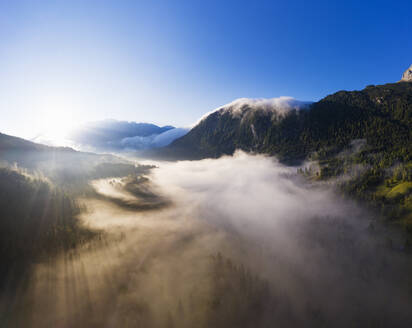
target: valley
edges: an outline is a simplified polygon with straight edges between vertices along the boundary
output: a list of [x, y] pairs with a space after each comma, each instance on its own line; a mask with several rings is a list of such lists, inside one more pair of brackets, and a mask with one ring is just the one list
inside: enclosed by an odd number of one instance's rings
[[412, 328], [412, 68], [411, 61], [412, 1], [269, 1], [73, 0], [0, 0], [0, 328], [397, 328]]
[[[109, 130], [83, 131], [83, 143], [92, 138], [90, 145], [115, 150], [109, 153], [84, 152], [67, 147], [48, 146], [0, 133], [0, 262], [0, 324], [5, 327], [268, 327], [277, 326], [306, 327], [402, 327], [412, 325], [410, 306], [412, 302], [411, 172], [411, 83], [370, 86], [361, 91], [340, 91], [315, 103], [302, 102], [286, 97], [263, 100], [239, 99], [204, 116], [189, 132], [146, 124], [109, 122], [116, 127], [125, 127], [125, 131]], [[147, 148], [141, 144], [126, 151], [120, 145], [134, 130], [147, 128], [158, 132], [144, 136], [144, 144], [172, 131], [174, 140], [163, 146]], [[137, 135], [133, 142], [142, 141]]]
[[234, 157], [160, 164], [143, 176], [90, 180], [94, 192], [80, 197], [77, 202], [83, 210], [79, 218], [83, 226], [98, 233], [84, 242], [55, 255], [40, 259], [32, 264], [30, 273], [8, 288], [0, 300], [0, 315], [5, 325], [38, 327], [51, 326], [67, 327], [134, 326], [157, 327], [228, 327], [265, 327], [272, 324], [317, 327], [325, 321], [338, 327], [384, 323], [400, 327], [411, 320], [408, 304], [412, 297], [410, 274], [412, 267], [410, 253], [400, 248], [405, 242], [405, 236], [395, 231], [391, 233], [392, 243], [388, 244], [389, 232], [366, 210], [334, 194], [329, 187], [306, 182], [294, 169], [283, 165], [271, 158], [238, 152]]

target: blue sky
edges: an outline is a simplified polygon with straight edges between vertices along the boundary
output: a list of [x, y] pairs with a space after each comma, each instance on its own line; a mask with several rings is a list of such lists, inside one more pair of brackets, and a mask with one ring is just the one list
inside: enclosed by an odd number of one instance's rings
[[52, 126], [57, 130], [86, 121], [109, 118], [185, 126], [194, 122], [206, 112], [240, 97], [268, 97], [291, 96], [301, 100], [317, 100], [334, 91], [360, 89], [369, 84], [380, 84], [399, 80], [403, 71], [412, 63], [412, 1], [148, 1], [36, 1], [0, 0], [0, 108], [1, 114], [0, 131], [29, 138]]

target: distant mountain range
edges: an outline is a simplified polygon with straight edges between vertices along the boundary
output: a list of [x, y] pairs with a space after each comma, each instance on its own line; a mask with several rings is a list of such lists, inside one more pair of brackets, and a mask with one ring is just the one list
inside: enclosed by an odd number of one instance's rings
[[171, 142], [187, 133], [189, 129], [180, 128], [176, 128], [172, 126], [166, 126], [160, 127], [153, 124], [111, 120], [105, 120], [103, 121], [91, 122], [79, 127], [68, 136], [69, 139], [82, 149], [98, 151], [121, 151], [140, 150], [168, 146]]
[[249, 152], [265, 153], [277, 156], [280, 160], [291, 163], [301, 161], [314, 154], [336, 153], [347, 147], [356, 139], [365, 139], [371, 151], [382, 149], [404, 156], [398, 150], [410, 146], [411, 84], [412, 69], [408, 68], [404, 73], [400, 82], [377, 86], [369, 86], [361, 91], [340, 91], [315, 103], [299, 101], [288, 97], [268, 99], [238, 99], [207, 114], [191, 129], [168, 126], [158, 126], [154, 124], [107, 120], [88, 123], [78, 128], [67, 137], [80, 149], [88, 151], [107, 152], [134, 152], [139, 156], [150, 158], [171, 160], [180, 159], [198, 159], [232, 154], [237, 148]]
[[[198, 159], [233, 154], [236, 149], [252, 152], [275, 155], [282, 161], [291, 163], [300, 162], [314, 155], [320, 158], [328, 158], [350, 146], [353, 140], [365, 140], [369, 153], [379, 153], [391, 163], [411, 160], [412, 94], [412, 83], [406, 80], [410, 70], [408, 68], [400, 82], [376, 86], [371, 85], [360, 91], [340, 91], [314, 103], [300, 101], [287, 97], [268, 99], [238, 99], [207, 114], [191, 129], [175, 128], [171, 126], [158, 126], [153, 124], [108, 120], [89, 123], [76, 129], [68, 138], [85, 149], [93, 151], [119, 151], [128, 150], [145, 157], [160, 159]], [[0, 149], [17, 147], [45, 151], [50, 148], [20, 139], [6, 139], [11, 138], [1, 134]]]
[[[380, 210], [384, 216], [401, 223], [412, 232], [412, 83], [409, 79], [409, 68], [400, 82], [381, 85], [371, 85], [360, 91], [339, 91], [314, 103], [298, 101], [292, 98], [285, 97], [270, 99], [239, 99], [204, 116], [190, 131], [169, 126], [160, 127], [152, 124], [114, 121], [105, 121], [92, 123], [77, 130], [71, 137], [75, 142], [91, 150], [117, 152], [127, 150], [134, 152], [137, 157], [172, 160], [214, 158], [224, 155], [231, 155], [238, 149], [253, 153], [261, 153], [277, 157], [282, 163], [303, 165], [306, 161], [316, 164], [316, 169], [304, 170], [313, 179], [342, 181], [341, 188], [344, 192], [356, 198], [365, 200]], [[116, 158], [103, 158], [93, 154], [77, 152], [69, 148], [55, 148], [37, 144], [21, 139], [0, 134], [0, 159], [11, 163], [15, 162], [24, 167], [40, 169], [51, 177], [64, 177], [57, 172], [62, 165], [67, 168], [64, 174], [65, 181], [71, 181], [81, 171], [96, 177], [96, 165], [103, 162], [119, 162]]]

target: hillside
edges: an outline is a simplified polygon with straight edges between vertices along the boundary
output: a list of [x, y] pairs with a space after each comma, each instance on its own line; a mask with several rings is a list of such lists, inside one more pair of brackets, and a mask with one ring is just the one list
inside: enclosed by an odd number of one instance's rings
[[146, 165], [137, 165], [114, 156], [80, 152], [66, 147], [50, 147], [8, 135], [0, 134], [0, 261], [3, 265], [0, 269], [0, 293], [4, 292], [4, 287], [13, 288], [28, 272], [32, 268], [32, 264], [41, 259], [48, 259], [63, 252], [79, 247], [100, 235], [99, 231], [90, 228], [78, 219], [79, 214], [83, 213], [85, 209], [78, 201], [80, 197], [95, 196], [94, 190], [89, 184], [90, 180], [118, 176], [137, 175], [146, 173], [153, 167]]
[[0, 133], [0, 154], [3, 156], [7, 155], [7, 152], [16, 151], [49, 151], [53, 150], [64, 151], [73, 151], [73, 149], [65, 147], [51, 147], [44, 145], [32, 142], [21, 138], [8, 135]]
[[77, 217], [82, 210], [75, 198], [57, 187], [42, 179], [38, 179], [18, 171], [0, 167], [0, 261], [2, 265], [0, 269], [0, 291], [3, 292], [4, 284], [16, 280], [30, 268], [30, 264], [36, 262], [41, 257], [46, 258], [63, 250], [75, 248], [98, 235], [98, 231], [90, 229], [82, 224]]
[[116, 176], [124, 176], [130, 174], [141, 173], [149, 170], [152, 166], [136, 165], [121, 158], [112, 155], [89, 153], [91, 152], [80, 152], [68, 147], [52, 147], [39, 144], [20, 138], [0, 133], [0, 167], [10, 168], [10, 167], [22, 169], [31, 174], [40, 175], [47, 178], [61, 187], [69, 188], [71, 191], [82, 190], [88, 185], [88, 180], [92, 179]]
[[78, 152], [71, 148], [67, 147], [53, 147], [29, 141], [21, 138], [0, 133], [0, 160], [6, 161], [11, 163], [15, 163], [28, 168], [33, 168], [40, 162], [48, 159], [52, 156], [56, 158], [69, 155], [72, 156], [86, 156], [92, 158], [96, 158], [97, 154]]
[[411, 189], [399, 186], [412, 181], [412, 83], [408, 82], [395, 83], [375, 86], [371, 85], [360, 91], [340, 91], [310, 105], [284, 108], [270, 108], [252, 103], [245, 103], [235, 111], [232, 104], [221, 108], [202, 119], [187, 135], [175, 141], [168, 147], [163, 148], [161, 152], [153, 153], [154, 157], [170, 159], [196, 159], [233, 154], [237, 148], [249, 152], [264, 153], [275, 156], [287, 164], [303, 164], [307, 159], [317, 164], [302, 172], [314, 179], [323, 180], [337, 180], [344, 193], [367, 202], [380, 211], [393, 222], [405, 224], [408, 229], [412, 229], [412, 202]]
[[303, 160], [315, 151], [324, 154], [336, 153], [348, 146], [353, 139], [366, 139], [370, 151], [384, 151], [390, 163], [397, 159], [410, 161], [410, 151], [405, 150], [410, 145], [411, 135], [410, 127], [412, 123], [412, 83], [403, 82], [378, 86], [370, 86], [361, 91], [341, 91], [329, 96], [310, 106], [309, 110], [292, 109], [281, 115], [276, 111], [253, 109], [247, 104], [242, 106], [243, 115], [235, 115], [225, 106], [206, 117], [185, 136], [174, 141], [169, 147], [163, 148], [159, 156], [175, 158], [197, 158], [216, 157], [226, 154], [232, 154], [237, 149], [266, 153], [278, 156], [281, 160], [294, 162]]

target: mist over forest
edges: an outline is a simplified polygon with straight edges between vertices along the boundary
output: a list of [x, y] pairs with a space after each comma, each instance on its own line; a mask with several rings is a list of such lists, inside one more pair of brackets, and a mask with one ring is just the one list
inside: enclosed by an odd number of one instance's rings
[[[386, 228], [375, 212], [341, 195], [331, 185], [305, 178], [298, 167], [285, 166], [272, 156], [248, 154], [240, 151], [231, 156], [195, 161], [159, 162], [152, 166], [139, 166], [123, 164], [97, 164], [88, 177], [86, 184], [72, 184], [38, 169], [30, 171], [11, 167], [2, 168], [2, 218], [18, 216], [24, 221], [2, 220], [2, 262], [8, 265], [2, 271], [2, 291], [0, 301], [0, 317], [3, 325], [13, 327], [30, 326], [93, 327], [112, 326], [135, 327], [267, 327], [271, 326], [316, 327], [329, 324], [337, 327], [358, 326], [382, 326], [401, 327], [412, 322], [409, 305], [412, 299], [410, 274], [412, 267], [410, 253], [405, 248], [408, 237], [400, 231]], [[10, 185], [18, 190], [11, 192]]]
[[[360, 327], [403, 327], [412, 325], [412, 251], [410, 129], [410, 84], [399, 83], [367, 88], [359, 92], [340, 92], [315, 103], [297, 101], [289, 97], [266, 99], [239, 99], [205, 115], [188, 133], [178, 137], [172, 127], [109, 121], [86, 129], [80, 135], [95, 152], [83, 152], [67, 147], [51, 147], [0, 133], [0, 282], [0, 324], [5, 327]], [[151, 142], [171, 133], [177, 140], [148, 149], [140, 142]], [[99, 148], [111, 153], [96, 153]], [[146, 136], [132, 136], [137, 132]]]
[[412, 1], [267, 1], [170, 1], [123, 1], [0, 0], [0, 328], [412, 328], [412, 68], [411, 61]]
[[[401, 83], [370, 87], [358, 92], [339, 92], [315, 103], [297, 101], [289, 97], [266, 99], [239, 99], [203, 116], [191, 130], [179, 137], [172, 127], [109, 121], [80, 133], [94, 152], [84, 152], [67, 147], [52, 147], [0, 133], [0, 324], [5, 327], [362, 327], [403, 327], [412, 325], [412, 218], [412, 178], [410, 146], [411, 84]], [[171, 133], [176, 140], [148, 149], [140, 142], [151, 142]], [[111, 153], [97, 153], [99, 148]]]

